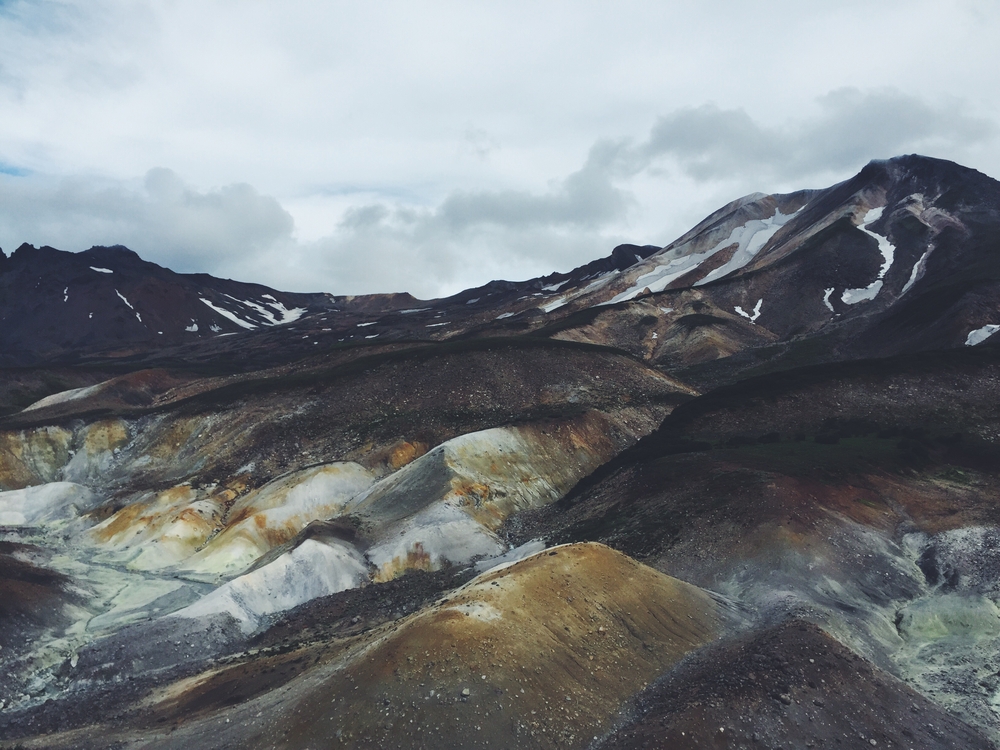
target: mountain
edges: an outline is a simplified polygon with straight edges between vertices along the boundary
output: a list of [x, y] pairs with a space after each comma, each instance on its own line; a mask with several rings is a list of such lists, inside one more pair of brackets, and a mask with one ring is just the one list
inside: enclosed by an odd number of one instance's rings
[[156, 347], [294, 321], [309, 310], [329, 306], [327, 295], [284, 294], [264, 286], [217, 279], [204, 274], [181, 275], [148, 262], [123, 246], [94, 247], [81, 253], [67, 253], [48, 247], [36, 248], [25, 243], [8, 258], [0, 257], [0, 365], [20, 365], [59, 359], [72, 359], [91, 351], [103, 351], [109, 356], [135, 349]]
[[285, 294], [265, 287], [171, 272], [116, 246], [74, 254], [23, 245], [0, 265], [0, 735], [4, 747], [724, 747], [997, 747], [1000, 740], [1000, 337], [1000, 182], [950, 162], [909, 155], [867, 165], [856, 177], [827, 189], [745, 197], [723, 207], [667, 247], [625, 245], [575, 270], [520, 282], [497, 281], [436, 301], [391, 294], [356, 297]]

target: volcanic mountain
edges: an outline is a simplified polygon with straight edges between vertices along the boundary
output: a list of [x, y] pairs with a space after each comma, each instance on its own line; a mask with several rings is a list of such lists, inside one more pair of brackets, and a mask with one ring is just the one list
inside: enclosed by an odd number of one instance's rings
[[784, 195], [752, 195], [727, 204], [667, 247], [627, 245], [572, 271], [520, 282], [500, 281], [428, 302], [400, 293], [354, 297], [288, 294], [256, 285], [170, 272], [118, 246], [72, 254], [24, 245], [0, 265], [0, 747], [825, 747], [997, 747], [1000, 735], [1000, 337], [1000, 183], [972, 170], [924, 156], [873, 162], [843, 184]]

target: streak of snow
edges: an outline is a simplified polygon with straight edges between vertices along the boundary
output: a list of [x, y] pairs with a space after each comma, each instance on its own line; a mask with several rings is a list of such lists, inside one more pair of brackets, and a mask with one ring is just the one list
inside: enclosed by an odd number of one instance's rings
[[974, 346], [981, 343], [990, 337], [1000, 329], [1000, 325], [994, 324], [987, 324], [981, 328], [971, 331], [968, 335], [965, 344], [968, 346]]
[[638, 277], [633, 286], [612, 298], [607, 305], [632, 299], [647, 288], [653, 293], [663, 291], [670, 284], [698, 267], [702, 263], [724, 249], [736, 244], [737, 248], [729, 262], [711, 272], [693, 285], [699, 286], [746, 266], [773, 235], [798, 212], [786, 215], [777, 210], [772, 217], [762, 220], [751, 220], [732, 229], [729, 236], [704, 252], [687, 254], [672, 258], [667, 263], [656, 266], [653, 271]]
[[546, 285], [542, 287], [542, 291], [549, 291], [554, 292], [559, 290], [563, 286], [569, 283], [571, 279], [566, 280], [555, 284]]
[[[243, 328], [250, 330], [254, 330], [257, 326], [241, 319], [231, 312], [221, 307], [216, 305], [204, 298], [198, 298], [214, 311]], [[222, 329], [213, 325], [211, 330], [217, 331]]]
[[466, 303], [468, 305], [473, 304], [479, 301], [481, 299], [479, 298], [471, 298], [473, 299], [469, 299]]
[[540, 307], [546, 314], [554, 310], [567, 304], [568, 300], [567, 298], [560, 298], [556, 300]]
[[495, 320], [505, 319], [506, 318], [513, 317], [514, 313], [508, 312], [500, 315], [495, 318]]
[[754, 326], [756, 319], [760, 316], [763, 299], [762, 298], [757, 301], [752, 313], [748, 313], [740, 306], [735, 306], [735, 312], [741, 316], [749, 320]]
[[103, 268], [99, 267], [90, 267], [90, 269], [96, 272], [110, 274], [114, 272], [110, 269]]
[[445, 322], [429, 324], [425, 327], [437, 327], [447, 325], [450, 323], [447, 321]]
[[433, 309], [429, 307], [423, 308], [416, 308], [400, 310], [399, 313], [402, 314], [410, 314], [427, 311]]
[[379, 321], [373, 321], [371, 322], [366, 322], [357, 324], [357, 327], [364, 327], [374, 325]]
[[702, 285], [723, 277], [747, 265], [773, 236], [799, 211], [786, 215], [777, 210], [772, 217], [762, 220], [754, 220], [733, 231], [726, 246], [734, 242], [739, 242], [739, 247], [728, 262], [708, 274], [700, 280], [695, 282], [694, 286]]
[[841, 299], [846, 304], [855, 304], [859, 302], [875, 300], [883, 285], [883, 279], [893, 263], [895, 248], [888, 239], [867, 229], [868, 225], [878, 220], [884, 211], [882, 206], [868, 211], [858, 228], [865, 233], [877, 240], [879, 249], [883, 257], [883, 264], [875, 280], [866, 288], [846, 289], [843, 293]]
[[67, 286], [64, 290], [64, 303], [68, 301], [68, 288]]
[[670, 308], [661, 307], [657, 308], [664, 314], [668, 314], [674, 311], [674, 308]]
[[366, 335], [365, 338], [368, 339], [372, 339], [376, 338], [381, 334], [374, 334], [372, 335]]
[[929, 256], [933, 251], [934, 248], [932, 244], [915, 264], [908, 280], [901, 291], [900, 296], [906, 293], [923, 275], [926, 269], [926, 262]]
[[141, 324], [142, 320], [141, 315], [137, 312], [128, 300], [116, 289], [116, 293], [121, 300], [133, 311], [136, 317]]
[[[262, 295], [262, 297], [270, 298], [273, 302], [267, 303], [268, 307], [263, 306], [249, 300], [241, 300], [228, 294], [224, 295], [235, 301], [257, 311], [264, 317], [269, 325], [279, 325], [292, 322], [299, 319], [307, 310], [304, 308], [295, 308], [291, 310], [285, 308], [283, 304], [279, 302], [269, 295]], [[274, 308], [280, 317], [276, 317], [274, 312], [267, 307]]]
[[830, 300], [831, 296], [835, 289], [834, 287], [824, 289], [824, 294], [823, 301], [825, 305], [831, 312], [836, 312]]
[[612, 279], [620, 274], [619, 270], [616, 269], [597, 276], [582, 290], [581, 294], [585, 294], [598, 288], [606, 284]]
[[72, 389], [49, 395], [26, 407], [23, 411], [28, 411], [45, 407], [57, 404], [86, 398], [99, 392], [103, 388], [104, 382], [93, 386]]

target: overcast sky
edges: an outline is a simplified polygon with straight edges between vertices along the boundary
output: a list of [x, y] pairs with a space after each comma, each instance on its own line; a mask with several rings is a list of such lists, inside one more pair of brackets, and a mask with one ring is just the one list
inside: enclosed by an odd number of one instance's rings
[[77, 252], [96, 244], [125, 244], [148, 259], [181, 272], [202, 271], [288, 290], [345, 293], [404, 291], [432, 298], [497, 278], [522, 279], [580, 265], [624, 242], [665, 245], [717, 207], [744, 194], [827, 186], [855, 174], [868, 160], [915, 152], [948, 158], [1000, 178], [1000, 3], [989, 0], [790, 2], [462, 2], [130, 0], [0, 0], [0, 245], [8, 254], [24, 241]]

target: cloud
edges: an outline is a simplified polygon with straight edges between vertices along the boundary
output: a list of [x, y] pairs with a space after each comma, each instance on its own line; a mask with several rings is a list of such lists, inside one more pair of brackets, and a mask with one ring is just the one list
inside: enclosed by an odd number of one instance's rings
[[416, 208], [402, 204], [375, 203], [349, 209], [332, 235], [296, 248], [301, 257], [310, 256], [338, 287], [356, 292], [409, 291], [419, 296], [431, 297], [498, 278], [527, 278], [570, 267], [607, 253], [616, 239], [608, 236], [606, 231], [623, 223], [634, 200], [627, 191], [615, 184], [625, 142], [601, 141], [593, 147], [583, 167], [543, 192], [513, 190], [452, 192], [436, 208]]
[[456, 230], [463, 231], [475, 226], [488, 225], [511, 227], [544, 226], [574, 226], [594, 228], [625, 217], [629, 201], [627, 193], [612, 183], [619, 169], [624, 142], [599, 141], [591, 150], [582, 168], [570, 175], [548, 193], [540, 194], [514, 190], [470, 192], [455, 192], [448, 196], [430, 220], [443, 223]]
[[679, 109], [657, 120], [646, 143], [637, 149], [647, 164], [664, 157], [672, 159], [685, 173], [702, 182], [748, 175], [805, 178], [818, 173], [856, 168], [874, 158], [886, 158], [908, 152], [956, 152], [991, 139], [998, 131], [995, 122], [966, 114], [958, 101], [934, 104], [892, 88], [863, 92], [855, 88], [839, 88], [817, 99], [819, 114], [772, 127], [753, 120], [744, 109], [722, 109], [712, 104]]
[[261, 195], [248, 184], [234, 184], [201, 193], [187, 186], [169, 168], [150, 169], [141, 185], [78, 178], [55, 180], [36, 175], [20, 176], [0, 175], [0, 239], [9, 247], [25, 242], [76, 251], [97, 244], [125, 244], [147, 258], [181, 271], [205, 271], [264, 252], [290, 239], [294, 221], [275, 198]]

